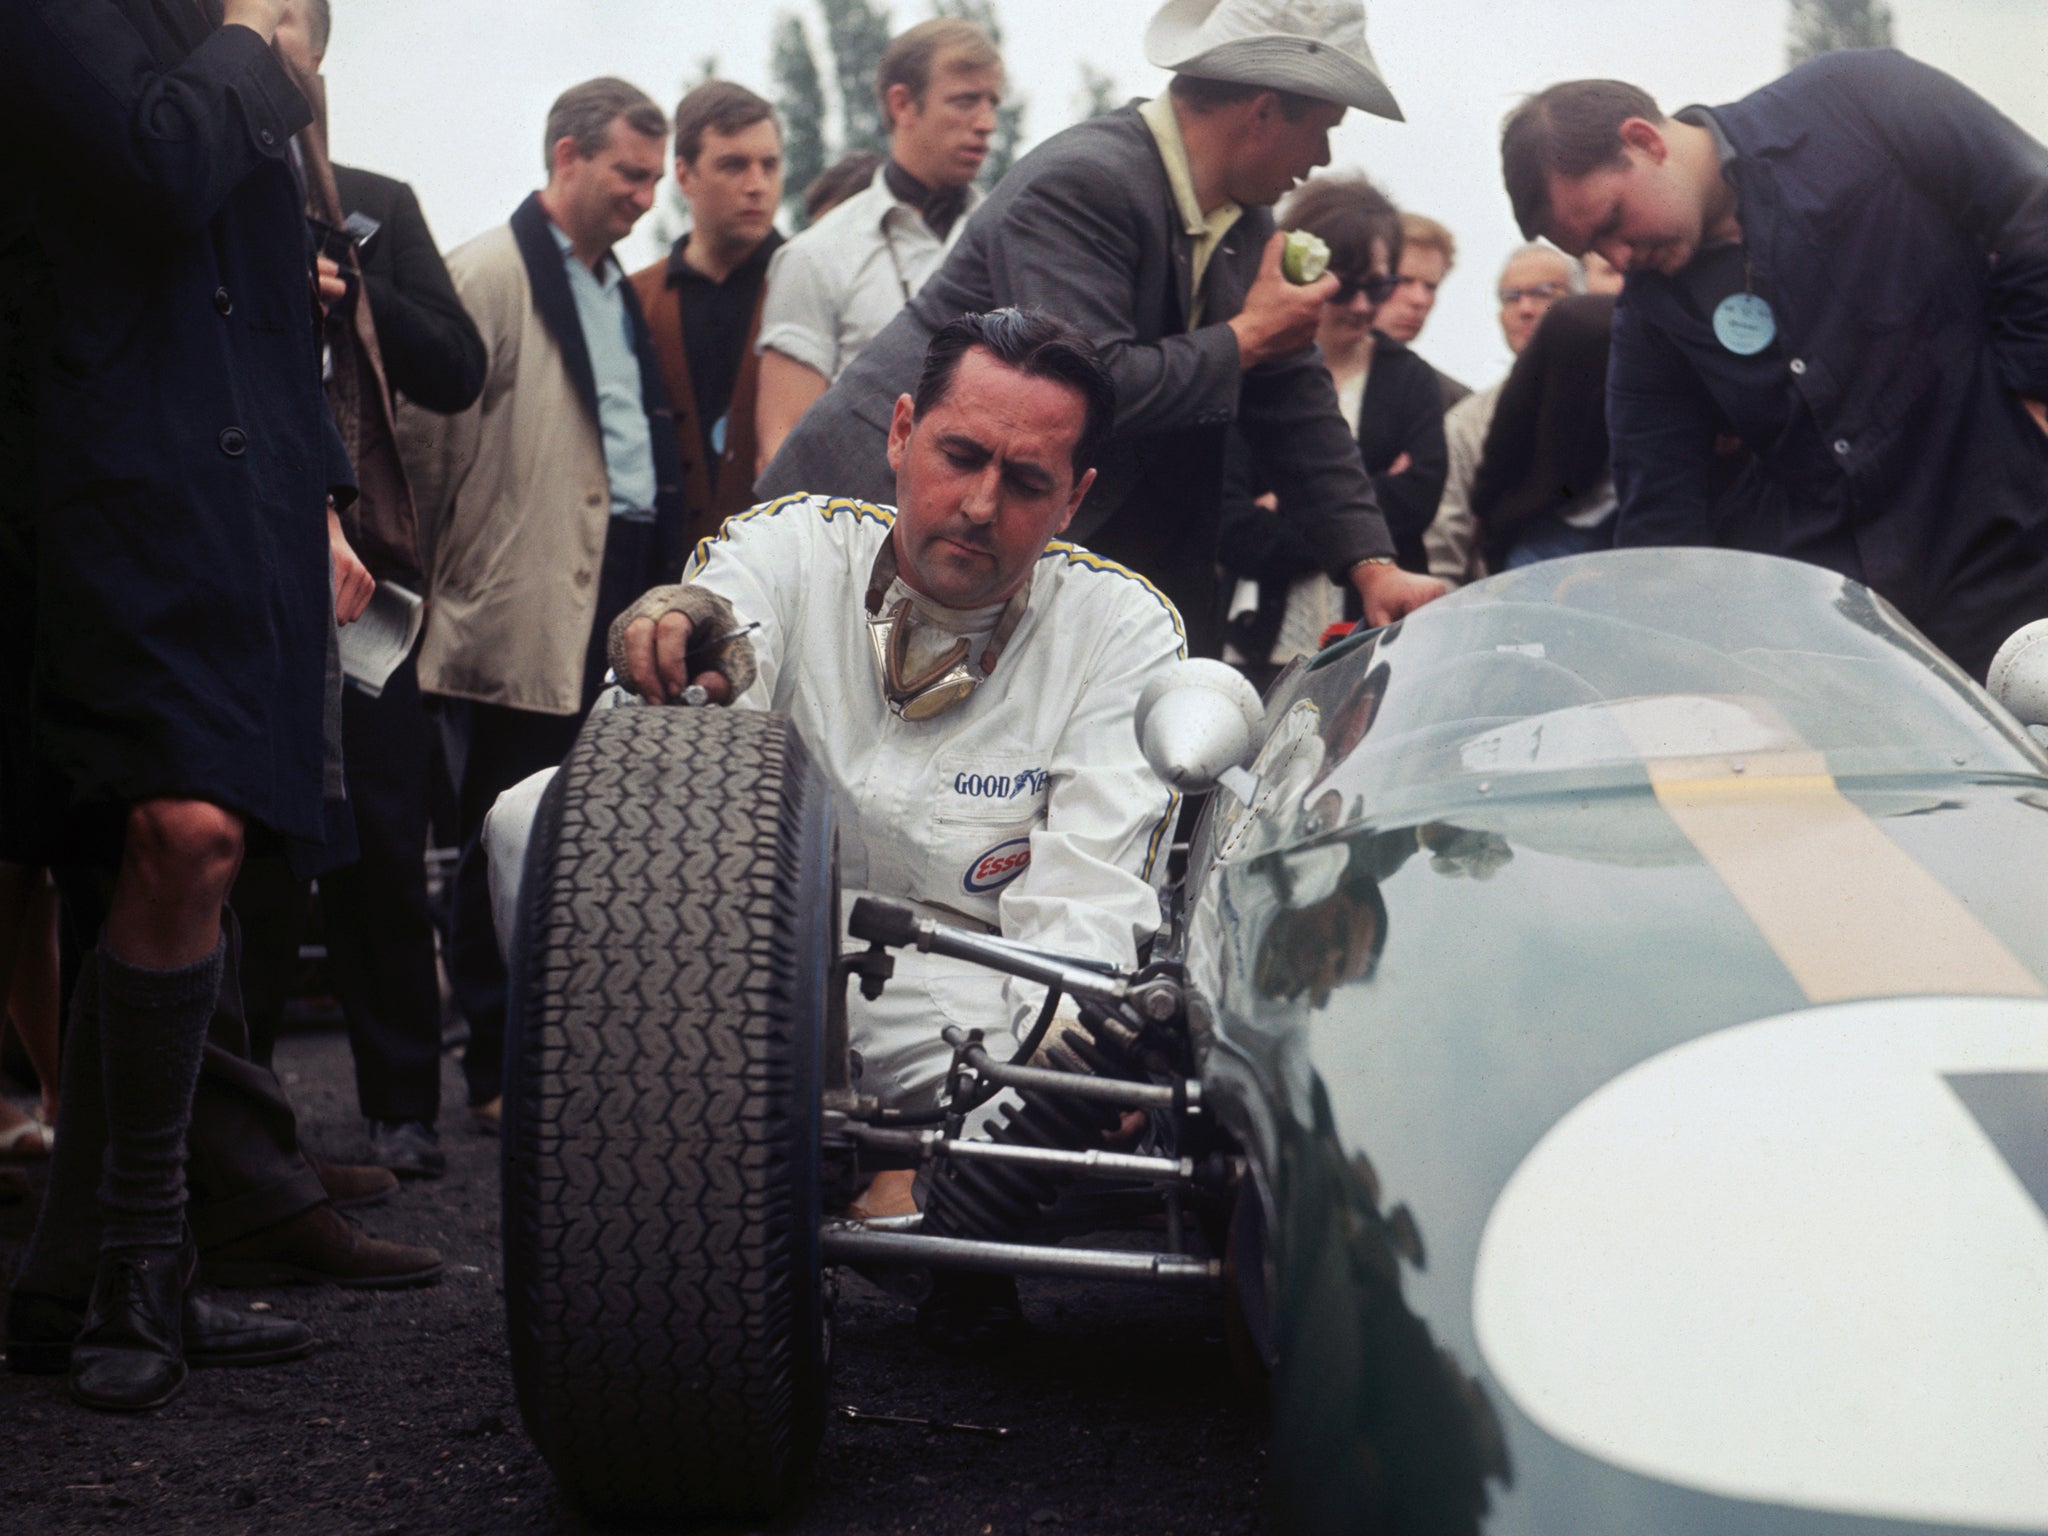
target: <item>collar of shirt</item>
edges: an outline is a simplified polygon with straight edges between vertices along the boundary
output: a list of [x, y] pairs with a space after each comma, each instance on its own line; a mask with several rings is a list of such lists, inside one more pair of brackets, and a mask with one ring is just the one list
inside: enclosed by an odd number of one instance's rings
[[907, 599], [923, 621], [950, 633], [971, 635], [993, 629], [1008, 605], [1008, 599], [971, 609], [957, 609], [942, 605], [913, 588], [898, 575], [884, 595], [883, 606], [886, 611], [900, 599]]
[[611, 515], [639, 522], [653, 520], [658, 483], [653, 457], [651, 417], [646, 412], [642, 377], [622, 274], [613, 252], [607, 251], [595, 274], [575, 255], [569, 237], [550, 220], [548, 228], [564, 258], [566, 277], [593, 373], [600, 435], [612, 496]]
[[[622, 279], [622, 272], [612, 252], [608, 249], [594, 272], [588, 267], [583, 268], [586, 275], [590, 276], [608, 296]], [[575, 254], [571, 238], [550, 218], [546, 227], [568, 263], [578, 266], [583, 265]]]
[[978, 207], [984, 196], [980, 186], [971, 184], [965, 189], [960, 213], [950, 222], [947, 236], [941, 236], [927, 221], [920, 204], [901, 198], [889, 181], [886, 162], [877, 171], [866, 189], [855, 197], [872, 199], [874, 225], [887, 241], [892, 217], [898, 225], [908, 224], [936, 245], [949, 246], [951, 232], [960, 228], [968, 216]]
[[733, 269], [722, 282], [715, 280], [685, 260], [685, 251], [691, 236], [687, 233], [673, 245], [667, 261], [664, 281], [671, 287], [690, 282], [722, 287], [749, 281], [765, 272], [769, 260], [775, 251], [784, 241], [780, 232], [771, 227], [767, 235], [750, 255]]
[[907, 630], [907, 658], [914, 670], [923, 670], [964, 636], [971, 643], [964, 660], [970, 669], [977, 668], [991, 636], [1009, 603], [1005, 602], [970, 610], [948, 609], [910, 587], [898, 575], [884, 595], [882, 605], [884, 613], [891, 612], [899, 601], [908, 600], [913, 614]]
[[1193, 297], [1188, 329], [1200, 326], [1203, 307], [1202, 288], [1208, 262], [1218, 243], [1243, 214], [1242, 206], [1229, 200], [1205, 214], [1201, 208], [1194, 187], [1192, 170], [1169, 94], [1162, 94], [1143, 103], [1138, 111], [1158, 146], [1184, 232], [1194, 240], [1191, 290]]
[[1677, 120], [1706, 130], [1714, 142], [1719, 163], [1724, 171], [1738, 158], [1738, 153], [1709, 108], [1694, 104], [1681, 110], [1675, 116]]
[[955, 221], [966, 213], [968, 187], [932, 188], [913, 175], [892, 157], [883, 163], [880, 174], [899, 203], [917, 208], [932, 232], [943, 240]]

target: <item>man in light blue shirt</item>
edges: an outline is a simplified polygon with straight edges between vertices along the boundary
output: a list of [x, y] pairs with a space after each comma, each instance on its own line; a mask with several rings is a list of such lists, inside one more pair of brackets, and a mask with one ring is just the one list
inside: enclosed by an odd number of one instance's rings
[[667, 117], [641, 90], [619, 79], [596, 79], [565, 91], [551, 110], [543, 144], [549, 180], [502, 225], [449, 254], [450, 275], [484, 340], [490, 367], [480, 402], [455, 418], [405, 411], [400, 423], [430, 559], [430, 603], [418, 668], [422, 690], [439, 698], [451, 765], [457, 774], [463, 858], [456, 877], [449, 972], [472, 1035], [465, 1061], [471, 1107], [485, 1124], [494, 1124], [501, 1076], [505, 986], [477, 844], [483, 816], [503, 788], [561, 760], [596, 694], [604, 671], [604, 637], [613, 617], [650, 586], [677, 580], [688, 545], [675, 431], [647, 323], [611, 249], [648, 210], [665, 167]]
[[570, 236], [551, 217], [548, 228], [561, 252], [579, 324], [593, 370], [599, 423], [611, 495], [612, 516], [652, 522], [656, 485], [652, 443], [634, 331], [634, 318], [628, 310], [622, 269], [607, 245], [598, 258], [595, 271], [577, 254]]

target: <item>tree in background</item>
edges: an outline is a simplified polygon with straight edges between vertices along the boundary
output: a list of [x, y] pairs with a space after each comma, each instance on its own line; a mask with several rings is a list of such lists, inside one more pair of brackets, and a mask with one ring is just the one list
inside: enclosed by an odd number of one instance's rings
[[1076, 121], [1082, 121], [1105, 115], [1119, 107], [1117, 83], [1113, 77], [1084, 60], [1079, 63], [1081, 86], [1074, 99]]
[[872, 86], [890, 34], [889, 14], [864, 0], [819, 0], [839, 107], [837, 133], [828, 131], [828, 109], [821, 70], [802, 16], [784, 12], [776, 27], [771, 64], [776, 83], [776, 104], [785, 129], [785, 212], [793, 230], [804, 227], [801, 192], [835, 159], [834, 140], [839, 154], [866, 147], [886, 154], [887, 144]]
[[[891, 13], [867, 0], [815, 0], [824, 22], [825, 37], [839, 109], [835, 132], [828, 130], [828, 112], [822, 73], [802, 16], [786, 12], [777, 23], [772, 58], [778, 106], [785, 128], [785, 210], [794, 227], [802, 228], [801, 192], [839, 154], [866, 147], [887, 154], [887, 133], [873, 88], [883, 52], [892, 33]], [[1027, 101], [1012, 97], [999, 109], [997, 126], [980, 180], [991, 186], [1011, 165], [1023, 138]], [[933, 14], [967, 20], [981, 27], [1000, 49], [1003, 32], [994, 0], [933, 0]]]
[[1892, 46], [1892, 9], [1882, 0], [1790, 0], [1788, 65], [1795, 66], [1821, 54], [1842, 49]]
[[777, 24], [771, 64], [778, 88], [778, 106], [784, 130], [785, 209], [795, 229], [803, 227], [802, 193], [828, 165], [826, 137], [826, 104], [820, 75], [800, 17], [786, 13]]
[[840, 99], [841, 130], [839, 152], [865, 148], [887, 153], [888, 143], [880, 106], [874, 96], [874, 81], [891, 33], [889, 12], [874, 7], [869, 0], [817, 0], [826, 22], [827, 43], [833, 60], [833, 72]]

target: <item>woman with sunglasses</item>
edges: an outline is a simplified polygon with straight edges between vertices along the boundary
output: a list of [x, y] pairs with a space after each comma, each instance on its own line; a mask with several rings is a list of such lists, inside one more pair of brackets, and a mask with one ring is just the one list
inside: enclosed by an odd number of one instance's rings
[[[1298, 188], [1278, 211], [1279, 227], [1316, 234], [1330, 249], [1329, 269], [1340, 281], [1318, 324], [1318, 345], [1393, 538], [1396, 562], [1409, 571], [1427, 572], [1423, 535], [1434, 517], [1448, 471], [1441, 391], [1431, 365], [1373, 326], [1380, 308], [1394, 290], [1403, 237], [1398, 210], [1365, 175], [1352, 173], [1315, 177]], [[1256, 609], [1241, 588], [1232, 605], [1231, 643], [1257, 674], [1315, 648], [1327, 624], [1358, 616], [1357, 604], [1323, 574], [1304, 541], [1265, 492], [1269, 478], [1240, 437], [1234, 439], [1223, 517], [1221, 557], [1228, 574], [1258, 586]]]

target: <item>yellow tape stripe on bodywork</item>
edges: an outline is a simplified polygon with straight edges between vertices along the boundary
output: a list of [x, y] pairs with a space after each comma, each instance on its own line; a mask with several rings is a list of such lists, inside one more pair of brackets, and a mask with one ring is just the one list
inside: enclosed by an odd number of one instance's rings
[[2048, 996], [2048, 988], [1955, 896], [1841, 792], [1819, 752], [1785, 751], [1734, 759], [1660, 759], [1646, 763], [1658, 800], [1740, 904], [1813, 1004], [1903, 994]]

